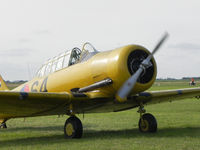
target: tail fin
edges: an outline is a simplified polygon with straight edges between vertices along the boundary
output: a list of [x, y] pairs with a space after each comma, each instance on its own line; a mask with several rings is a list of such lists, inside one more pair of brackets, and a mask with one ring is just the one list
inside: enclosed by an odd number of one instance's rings
[[0, 74], [0, 91], [9, 90], [5, 82], [1, 76]]

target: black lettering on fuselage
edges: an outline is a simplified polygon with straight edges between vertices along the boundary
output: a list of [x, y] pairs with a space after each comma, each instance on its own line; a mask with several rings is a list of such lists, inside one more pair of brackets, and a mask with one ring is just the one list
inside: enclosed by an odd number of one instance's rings
[[40, 82], [36, 81], [32, 84], [31, 88], [31, 92], [37, 92], [36, 86], [37, 87], [39, 83]]
[[48, 77], [46, 77], [43, 81], [40, 88], [40, 92], [48, 92], [47, 89], [47, 83]]
[[48, 92], [47, 89], [47, 83], [48, 77], [46, 77], [42, 82], [41, 87], [40, 85], [40, 90], [38, 91], [37, 89], [39, 85], [39, 81], [36, 81], [32, 84], [31, 88], [31, 92]]

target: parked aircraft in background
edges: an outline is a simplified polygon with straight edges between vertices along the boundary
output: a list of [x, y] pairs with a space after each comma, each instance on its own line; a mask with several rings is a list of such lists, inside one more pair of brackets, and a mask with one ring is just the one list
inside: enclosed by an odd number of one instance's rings
[[[198, 96], [200, 95], [200, 88], [194, 88], [178, 90], [171, 90], [147, 92], [144, 92], [151, 87], [156, 78], [157, 70], [156, 63], [153, 56], [168, 36], [166, 33], [151, 53], [144, 47], [137, 45], [130, 45], [108, 51], [102, 52], [98, 51], [89, 43], [84, 44], [82, 50], [75, 48], [45, 62], [31, 81], [27, 82], [12, 90], [8, 90], [6, 85], [2, 78], [0, 78], [1, 85], [0, 88], [0, 111], [1, 127], [6, 129], [6, 121], [12, 118], [29, 117], [53, 115], [61, 115], [65, 114], [70, 116], [66, 121], [64, 127], [64, 135], [68, 138], [82, 138], [83, 129], [81, 121], [76, 116], [76, 114], [87, 113], [92, 113], [115, 112], [122, 111], [138, 107], [140, 115], [139, 124], [139, 130], [142, 132], [157, 132], [157, 122], [154, 116], [148, 113], [145, 113], [144, 104], [152, 104], [169, 101]], [[91, 45], [92, 51], [85, 49], [87, 45]]]

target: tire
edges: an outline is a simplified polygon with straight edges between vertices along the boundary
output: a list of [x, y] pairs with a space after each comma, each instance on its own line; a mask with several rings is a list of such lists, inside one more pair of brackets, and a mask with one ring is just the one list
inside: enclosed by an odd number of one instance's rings
[[8, 128], [7, 127], [6, 123], [4, 123], [3, 126], [4, 129]]
[[0, 126], [0, 128], [6, 129], [7, 127], [6, 123], [2, 123]]
[[81, 121], [76, 117], [74, 116], [69, 118], [68, 118], [65, 123], [64, 128], [64, 134], [65, 138], [80, 138], [82, 137], [83, 129]]
[[154, 116], [148, 113], [147, 113], [143, 115], [142, 116], [144, 122], [142, 125], [142, 121], [140, 117], [139, 124], [139, 131], [142, 132], [146, 133], [151, 132], [156, 132], [157, 130], [157, 122]]

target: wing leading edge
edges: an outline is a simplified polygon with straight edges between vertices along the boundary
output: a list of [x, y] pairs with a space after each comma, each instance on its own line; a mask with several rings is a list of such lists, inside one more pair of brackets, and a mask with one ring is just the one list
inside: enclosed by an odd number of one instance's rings
[[136, 99], [139, 102], [143, 102], [145, 104], [152, 104], [164, 102], [169, 102], [173, 101], [178, 100], [189, 98], [199, 97], [200, 95], [200, 88], [187, 88], [185, 89], [169, 90], [158, 91], [154, 91], [144, 92], [140, 93]]

